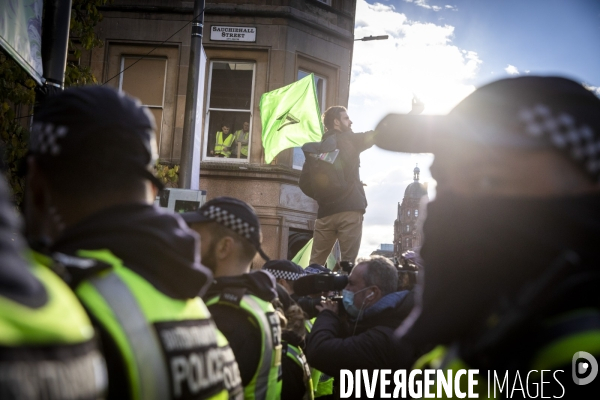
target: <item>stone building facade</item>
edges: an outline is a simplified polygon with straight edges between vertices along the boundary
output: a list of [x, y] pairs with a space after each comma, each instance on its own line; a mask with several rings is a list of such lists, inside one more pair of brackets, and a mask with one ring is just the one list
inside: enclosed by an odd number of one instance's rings
[[[313, 72], [321, 110], [333, 105], [347, 105], [354, 35], [356, 0], [208, 0], [205, 7], [203, 45], [207, 57], [203, 95], [200, 187], [207, 191], [207, 200], [219, 196], [232, 196], [250, 203], [258, 212], [263, 228], [265, 252], [272, 258], [291, 258], [312, 236], [317, 207], [313, 200], [303, 195], [297, 185], [304, 154], [298, 149], [285, 150], [270, 164], [265, 164], [261, 140], [260, 99], [263, 93], [288, 85]], [[102, 9], [104, 19], [97, 27], [97, 33], [106, 45], [83, 55], [80, 62], [91, 67], [92, 71], [102, 82], [140, 98], [155, 116], [158, 126], [158, 147], [161, 163], [179, 164], [180, 158], [189, 61], [193, 1], [167, 0], [117, 0]], [[246, 121], [249, 126], [249, 141], [247, 157], [234, 147], [230, 158], [219, 158], [212, 155], [217, 133], [226, 124], [234, 132], [241, 130]], [[244, 32], [248, 35], [229, 37], [229, 32]]]
[[394, 223], [394, 256], [400, 259], [401, 254], [408, 250], [412, 250], [421, 246], [423, 237], [422, 233], [423, 205], [428, 202], [427, 185], [419, 182], [420, 169], [416, 166], [413, 171], [414, 174], [413, 179], [415, 180], [406, 187], [403, 200], [398, 205], [397, 218]]

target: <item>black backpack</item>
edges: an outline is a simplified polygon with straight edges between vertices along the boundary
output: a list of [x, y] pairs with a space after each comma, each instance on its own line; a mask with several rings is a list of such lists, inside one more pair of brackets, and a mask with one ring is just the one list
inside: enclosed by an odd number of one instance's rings
[[306, 143], [301, 147], [306, 159], [302, 169], [299, 181], [299, 186], [303, 193], [317, 201], [320, 205], [332, 203], [346, 196], [352, 188], [351, 183], [346, 179], [335, 135], [331, 135], [320, 142], [314, 142]]

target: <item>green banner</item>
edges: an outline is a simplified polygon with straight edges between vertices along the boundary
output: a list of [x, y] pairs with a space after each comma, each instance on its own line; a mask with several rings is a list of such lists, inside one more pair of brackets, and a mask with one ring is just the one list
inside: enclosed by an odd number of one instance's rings
[[265, 153], [265, 162], [269, 163], [282, 151], [289, 148], [301, 146], [308, 142], [320, 141], [323, 134], [323, 129], [320, 117], [320, 111], [314, 81], [314, 75], [310, 74], [297, 82], [262, 95], [259, 108], [262, 122], [262, 140]]
[[41, 43], [42, 21], [43, 0], [0, 0], [0, 46], [30, 74], [40, 85], [44, 83], [41, 53]]
[[[303, 268], [307, 268], [310, 263], [310, 257], [312, 249], [313, 239], [311, 238], [306, 244], [294, 257], [291, 261], [299, 265]], [[335, 266], [337, 261], [335, 256], [332, 251], [329, 255], [326, 262], [326, 267], [332, 271]]]

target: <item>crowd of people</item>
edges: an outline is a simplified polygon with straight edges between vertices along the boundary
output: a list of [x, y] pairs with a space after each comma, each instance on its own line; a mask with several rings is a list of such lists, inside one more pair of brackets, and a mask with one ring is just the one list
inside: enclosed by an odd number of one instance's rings
[[[154, 118], [139, 102], [107, 87], [72, 88], [45, 100], [34, 112], [27, 166], [24, 230], [15, 214], [5, 182], [0, 180], [0, 383], [0, 399], [334, 399], [340, 397], [340, 372], [425, 369], [448, 371], [464, 368], [478, 369], [481, 383], [493, 373], [507, 378], [513, 391], [500, 393], [504, 398], [531, 397], [532, 386], [555, 398], [580, 398], [598, 392], [600, 347], [599, 253], [600, 225], [600, 99], [579, 84], [564, 78], [525, 77], [497, 81], [475, 91], [446, 116], [389, 115], [374, 132], [353, 136], [350, 118], [341, 106], [325, 112], [326, 138], [336, 137], [350, 188], [336, 204], [320, 204], [311, 263], [306, 269], [288, 260], [270, 260], [261, 247], [262, 231], [257, 213], [248, 203], [229, 197], [215, 197], [197, 210], [178, 215], [152, 205], [162, 183], [151, 172], [156, 159]], [[382, 256], [355, 261], [359, 240], [340, 227], [349, 220], [355, 233], [359, 232], [367, 202], [358, 173], [360, 153], [374, 143], [384, 149], [406, 152], [433, 152], [436, 159], [430, 170], [437, 183], [437, 197], [428, 207], [424, 230], [425, 242], [420, 253], [407, 252], [397, 265]], [[341, 243], [345, 265], [337, 274], [321, 265], [337, 238]], [[229, 126], [223, 126], [220, 152], [227, 151]], [[479, 384], [479, 398], [485, 398], [488, 386]], [[524, 379], [515, 394], [515, 373]], [[238, 137], [247, 142], [247, 122]], [[266, 262], [257, 268], [258, 255]]]

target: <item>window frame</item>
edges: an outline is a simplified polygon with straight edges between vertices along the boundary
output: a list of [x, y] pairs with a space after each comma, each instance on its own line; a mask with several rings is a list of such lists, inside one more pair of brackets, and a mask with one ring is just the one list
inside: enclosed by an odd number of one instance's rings
[[319, 78], [323, 80], [324, 84], [321, 99], [318, 98], [320, 110], [321, 115], [326, 111], [327, 93], [327, 83], [329, 78], [325, 76], [319, 74], [315, 72], [312, 72], [302, 68], [297, 68], [296, 81], [304, 78], [297, 78], [300, 72], [306, 73], [308, 77], [308, 75], [313, 74], [315, 78]]
[[[140, 60], [152, 59], [165, 61], [165, 68], [163, 84], [162, 105], [147, 105], [142, 103], [143, 106], [149, 109], [160, 109], [163, 114], [161, 120], [160, 126], [157, 126], [155, 134], [158, 138], [157, 149], [161, 148], [163, 124], [165, 108], [166, 88], [167, 84], [168, 64], [169, 62], [168, 57], [156, 56], [150, 56], [148, 57], [136, 55], [132, 55], [120, 54], [120, 61], [119, 65], [120, 71], [124, 71], [125, 58], [130, 58]], [[119, 76], [118, 86], [118, 90], [121, 94], [123, 91], [123, 87], [124, 73], [120, 73]]]
[[[255, 60], [210, 59], [208, 63], [208, 79], [206, 92], [206, 98], [204, 114], [204, 128], [201, 161], [236, 163], [245, 164], [250, 163], [250, 159], [252, 148], [252, 143], [253, 131], [252, 133], [253, 119], [254, 99], [256, 87], [256, 79], [257, 61]], [[249, 133], [248, 154], [248, 158], [228, 158], [214, 157], [208, 154], [210, 115], [211, 111], [250, 113], [249, 124]], [[212, 84], [213, 67], [214, 63], [252, 64], [252, 79], [249, 110], [235, 109], [211, 108], [210, 103]]]

